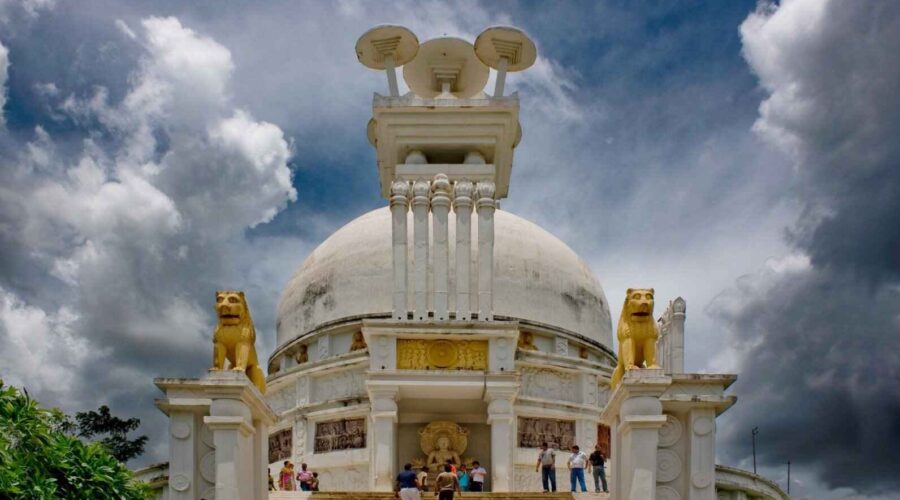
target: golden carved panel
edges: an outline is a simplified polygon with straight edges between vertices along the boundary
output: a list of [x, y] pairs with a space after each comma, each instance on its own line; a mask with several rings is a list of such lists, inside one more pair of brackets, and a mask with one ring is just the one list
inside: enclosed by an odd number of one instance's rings
[[429, 369], [458, 370], [488, 370], [488, 342], [484, 340], [453, 340], [439, 339], [435, 340], [413, 339], [397, 339], [397, 369], [403, 369], [424, 370]]

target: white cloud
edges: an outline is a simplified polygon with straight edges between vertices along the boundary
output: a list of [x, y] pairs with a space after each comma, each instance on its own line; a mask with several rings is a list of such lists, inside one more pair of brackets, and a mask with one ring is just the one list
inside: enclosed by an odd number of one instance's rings
[[[279, 126], [258, 119], [233, 104], [230, 89], [234, 63], [227, 47], [182, 25], [178, 18], [145, 18], [135, 36], [142, 51], [123, 95], [101, 87], [85, 97], [45, 84], [41, 87], [65, 95], [58, 110], [89, 132], [79, 149], [58, 145], [44, 128], [35, 128], [35, 138], [20, 149], [17, 162], [4, 172], [11, 183], [0, 187], [0, 204], [5, 213], [22, 214], [14, 220], [21, 230], [11, 233], [45, 269], [43, 300], [48, 289], [66, 307], [50, 312], [2, 290], [3, 357], [15, 356], [24, 362], [9, 365], [17, 380], [48, 402], [79, 403], [78, 410], [117, 398], [144, 410], [146, 403], [125, 396], [139, 387], [152, 392], [151, 378], [159, 373], [193, 375], [204, 369], [212, 327], [212, 289], [248, 285], [241, 270], [274, 249], [251, 247], [242, 234], [251, 226], [269, 220], [296, 197], [288, 164], [294, 149]], [[55, 385], [71, 391], [67, 399], [59, 399]], [[46, 368], [58, 356], [72, 360]]]
[[83, 340], [78, 337], [73, 327], [77, 317], [75, 312], [66, 307], [50, 312], [26, 303], [9, 291], [0, 288], [0, 349], [3, 353], [4, 361], [0, 367], [0, 377], [8, 384], [26, 387], [32, 394], [44, 394], [57, 400], [72, 400], [68, 393], [81, 382], [71, 376], [72, 371], [87, 360], [93, 349]]

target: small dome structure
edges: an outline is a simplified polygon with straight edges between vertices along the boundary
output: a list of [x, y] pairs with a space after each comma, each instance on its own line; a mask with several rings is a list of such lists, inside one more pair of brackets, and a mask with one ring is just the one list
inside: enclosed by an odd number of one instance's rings
[[[498, 210], [495, 214], [493, 309], [495, 316], [524, 320], [570, 331], [612, 348], [612, 327], [608, 303], [600, 284], [587, 265], [566, 244], [537, 225], [509, 212]], [[368, 316], [389, 316], [392, 308], [392, 284], [391, 212], [386, 206], [369, 212], [340, 228], [313, 251], [292, 278], [283, 293], [278, 310], [277, 343], [281, 346], [324, 325], [338, 320]], [[456, 278], [450, 266], [450, 311], [455, 310]], [[455, 217], [452, 211], [449, 216], [450, 242], [455, 240]], [[473, 261], [471, 284], [476, 284], [477, 267]], [[473, 229], [473, 256], [477, 245], [477, 231]], [[412, 217], [410, 213], [408, 225], [412, 242]], [[449, 262], [455, 262], [452, 245]], [[477, 290], [473, 290], [472, 300], [477, 302]], [[410, 279], [408, 290], [414, 288]]]

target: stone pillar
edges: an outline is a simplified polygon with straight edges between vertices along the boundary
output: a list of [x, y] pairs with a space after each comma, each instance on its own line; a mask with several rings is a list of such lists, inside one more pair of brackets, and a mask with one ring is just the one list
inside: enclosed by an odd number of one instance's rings
[[671, 306], [672, 312], [669, 343], [668, 347], [669, 355], [669, 373], [676, 374], [684, 373], [684, 328], [686, 316], [686, 304], [684, 298], [678, 297], [672, 302]]
[[293, 427], [292, 452], [293, 462], [297, 464], [305, 462], [307, 453], [307, 429], [308, 423], [307, 419], [301, 416], [295, 417]]
[[716, 433], [715, 412], [713, 408], [705, 407], [691, 409], [688, 414], [689, 426], [691, 433], [689, 445], [689, 461], [690, 479], [689, 498], [699, 500], [715, 500], [716, 496], [715, 485], [715, 437]]
[[492, 300], [493, 270], [494, 224], [494, 214], [496, 203], [494, 199], [495, 193], [495, 184], [490, 181], [479, 181], [476, 188], [477, 192], [478, 236], [478, 292], [479, 320], [493, 321]]
[[408, 257], [407, 214], [409, 206], [409, 183], [402, 180], [395, 180], [391, 188], [390, 208], [392, 215], [393, 269], [394, 282], [393, 287], [393, 318], [399, 320], [406, 320], [408, 316], [408, 304], [407, 285], [408, 281], [407, 266]]
[[449, 257], [448, 234], [448, 215], [450, 207], [450, 183], [446, 174], [437, 174], [432, 183], [432, 198], [431, 202], [433, 217], [433, 237], [434, 255], [433, 259], [434, 287], [434, 320], [449, 320]]
[[611, 427], [612, 455], [613, 465], [611, 487], [613, 500], [681, 498], [695, 500], [715, 500], [715, 418], [734, 404], [736, 398], [723, 393], [736, 379], [735, 375], [704, 374], [687, 374], [663, 375], [662, 370], [628, 370], [620, 385], [616, 388], [601, 415], [602, 422]]
[[612, 430], [612, 456], [616, 461], [613, 472], [613, 478], [611, 491], [613, 499], [627, 499], [656, 500], [657, 451], [659, 440], [659, 430], [666, 422], [666, 416], [662, 414], [662, 405], [659, 398], [671, 382], [670, 378], [663, 375], [662, 370], [628, 370], [613, 394], [601, 417]]
[[371, 466], [370, 473], [372, 477], [372, 489], [376, 491], [392, 491], [394, 479], [396, 475], [395, 466], [397, 458], [397, 405], [396, 400], [398, 393], [397, 388], [369, 388], [369, 395], [372, 407], [371, 414]]
[[491, 489], [495, 492], [506, 492], [513, 491], [514, 467], [513, 455], [515, 440], [515, 417], [513, 407], [513, 403], [515, 396], [515, 388], [511, 387], [488, 388], [485, 398], [488, 403], [487, 416], [487, 422], [491, 427]]
[[429, 247], [428, 243], [429, 229], [428, 219], [429, 199], [429, 182], [420, 178], [413, 185], [413, 193], [412, 206], [414, 222], [414, 317], [418, 320], [426, 320], [428, 316], [427, 278]]
[[265, 422], [256, 422], [254, 426], [253, 443], [254, 463], [252, 464], [254, 475], [254, 480], [252, 484], [255, 486], [255, 498], [268, 499], [268, 478], [269, 474], [268, 465], [268, 439], [269, 435], [268, 431], [269, 427]]
[[471, 316], [470, 266], [471, 262], [471, 229], [472, 197], [474, 190], [474, 184], [470, 181], [464, 179], [455, 183], [454, 209], [456, 214], [456, 320], [469, 320]]
[[174, 500], [193, 500], [202, 491], [199, 482], [199, 468], [200, 458], [197, 440], [201, 431], [202, 421], [202, 414], [209, 408], [204, 405], [195, 404], [177, 404], [170, 407], [168, 412], [170, 440], [169, 453], [169, 489], [167, 498]]
[[[168, 498], [198, 499], [214, 493], [218, 500], [262, 500], [267, 498], [268, 426], [275, 422], [276, 416], [266, 403], [263, 396], [244, 374], [239, 372], [211, 370], [206, 379], [155, 379], [156, 385], [166, 393], [166, 397], [157, 401], [157, 406], [170, 417], [170, 465]], [[206, 450], [215, 449], [201, 457], [198, 450]]]

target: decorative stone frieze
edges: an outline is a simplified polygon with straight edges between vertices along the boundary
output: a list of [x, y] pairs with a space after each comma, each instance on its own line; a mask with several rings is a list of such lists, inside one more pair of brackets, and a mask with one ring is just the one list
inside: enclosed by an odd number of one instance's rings
[[577, 402], [575, 374], [545, 368], [523, 367], [520, 371], [522, 379], [522, 396], [553, 400], [559, 400], [571, 402]]
[[575, 425], [575, 421], [543, 418], [536, 418], [518, 417], [517, 433], [518, 437], [518, 448], [538, 448], [542, 442], [547, 442], [552, 448], [566, 450], [577, 443]]
[[397, 339], [397, 368], [418, 370], [435, 369], [487, 370], [488, 366], [488, 342], [483, 340], [475, 340], [471, 341], [459, 340], [454, 341], [441, 339], [435, 340], [411, 339]]
[[364, 418], [355, 418], [353, 419], [344, 419], [335, 421], [319, 422], [316, 423], [314, 440], [314, 453], [323, 453], [341, 450], [366, 448], [366, 426]]

